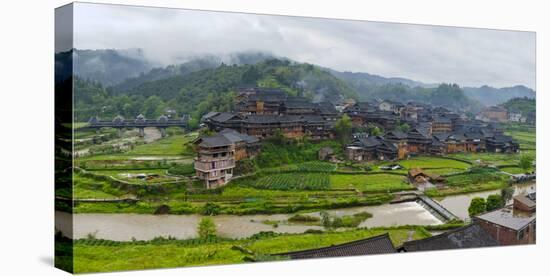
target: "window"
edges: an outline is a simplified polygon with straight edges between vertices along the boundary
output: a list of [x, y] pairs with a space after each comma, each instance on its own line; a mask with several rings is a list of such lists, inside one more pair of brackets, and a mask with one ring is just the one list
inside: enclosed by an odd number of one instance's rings
[[522, 240], [524, 237], [524, 230], [520, 230], [522, 231], [519, 231], [518, 236], [518, 240]]

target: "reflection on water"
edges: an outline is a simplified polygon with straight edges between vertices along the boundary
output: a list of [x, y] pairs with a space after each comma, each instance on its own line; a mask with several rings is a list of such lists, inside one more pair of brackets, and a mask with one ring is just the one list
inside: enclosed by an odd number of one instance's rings
[[[487, 191], [475, 193], [460, 195], [450, 196], [446, 197], [439, 201], [441, 205], [460, 218], [465, 219], [469, 218], [468, 208], [472, 199], [476, 197], [486, 198], [490, 195], [495, 194], [500, 194], [501, 190], [490, 190], [492, 191]], [[525, 184], [520, 184], [514, 185], [515, 189], [514, 195], [525, 194], [535, 192], [536, 187], [536, 183], [527, 183]], [[509, 201], [508, 204], [512, 204]]]
[[[180, 239], [193, 238], [197, 236], [196, 228], [202, 216], [196, 215], [158, 215], [136, 214], [74, 214], [74, 239], [85, 238], [88, 234], [92, 234], [97, 238], [123, 241], [132, 239], [147, 240], [160, 236], [171, 236]], [[350, 215], [366, 211], [374, 215], [362, 223], [359, 227], [369, 227], [403, 225], [407, 224], [428, 225], [441, 224], [441, 222], [420, 205], [414, 202], [408, 202], [399, 204], [361, 207], [342, 209], [329, 210], [328, 213], [334, 216]], [[266, 220], [275, 221], [285, 221], [292, 215], [286, 214], [278, 214], [276, 215], [251, 215], [239, 216], [221, 215], [212, 217], [217, 227], [218, 234], [224, 237], [237, 238], [248, 237], [262, 231], [272, 231], [280, 233], [302, 233], [309, 229], [324, 229], [320, 226], [280, 223], [275, 227], [261, 222]], [[57, 225], [58, 229], [65, 233], [70, 225]], [[318, 216], [318, 212], [308, 214]], [[69, 214], [65, 214], [69, 218]]]

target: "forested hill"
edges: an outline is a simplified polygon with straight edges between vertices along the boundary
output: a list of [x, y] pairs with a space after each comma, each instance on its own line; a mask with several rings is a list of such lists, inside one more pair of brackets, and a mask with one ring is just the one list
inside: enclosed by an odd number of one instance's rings
[[536, 101], [537, 100], [525, 97], [523, 98], [514, 98], [509, 100], [502, 104], [503, 107], [510, 111], [518, 111], [522, 113], [523, 114], [527, 114], [530, 112], [535, 112], [536, 110]]
[[482, 86], [478, 88], [466, 87], [464, 89], [466, 95], [486, 105], [498, 105], [503, 103], [511, 99], [516, 98], [520, 98], [525, 97], [535, 99], [536, 95], [535, 91], [527, 87], [520, 85], [511, 87], [497, 88], [486, 86]]
[[142, 112], [147, 118], [155, 118], [163, 114], [166, 109], [173, 109], [180, 113], [190, 113], [195, 120], [209, 111], [225, 111], [232, 108], [235, 87], [246, 86], [275, 87], [280, 88], [291, 95], [301, 95], [314, 100], [327, 100], [333, 102], [338, 102], [346, 98], [357, 98], [355, 91], [344, 82], [325, 71], [313, 65], [296, 63], [287, 60], [271, 59], [252, 65], [227, 65], [223, 64], [219, 67], [197, 71], [191, 73], [144, 83], [132, 89], [120, 91], [109, 88], [105, 89], [98, 83], [79, 79], [75, 79], [77, 121], [84, 121], [95, 115], [111, 118], [119, 114], [131, 118]]
[[252, 65], [266, 60], [275, 58], [273, 55], [261, 52], [252, 52], [241, 52], [222, 56], [210, 55], [206, 55], [195, 58], [192, 58], [185, 62], [177, 65], [171, 65], [164, 67], [157, 67], [152, 69], [146, 73], [142, 73], [138, 76], [127, 79], [113, 86], [113, 91], [122, 91], [132, 89], [144, 83], [179, 76], [183, 76], [200, 70], [216, 68], [217, 67], [224, 63], [228, 65]]
[[456, 110], [466, 110], [474, 112], [478, 111], [483, 107], [480, 103], [466, 95], [462, 89], [456, 84], [426, 84], [403, 78], [387, 78], [375, 75], [364, 73], [338, 72], [331, 70], [332, 74], [342, 79], [355, 89], [361, 100], [370, 101], [378, 99], [387, 99], [405, 103], [409, 101], [414, 101], [430, 103], [436, 106], [442, 106]]

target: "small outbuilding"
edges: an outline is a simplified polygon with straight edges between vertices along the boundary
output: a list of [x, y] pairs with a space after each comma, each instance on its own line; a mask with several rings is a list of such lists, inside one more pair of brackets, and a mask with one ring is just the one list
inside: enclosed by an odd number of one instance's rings
[[329, 160], [333, 155], [334, 157], [334, 151], [332, 148], [328, 147], [324, 147], [320, 149], [318, 153], [318, 159], [321, 160]]

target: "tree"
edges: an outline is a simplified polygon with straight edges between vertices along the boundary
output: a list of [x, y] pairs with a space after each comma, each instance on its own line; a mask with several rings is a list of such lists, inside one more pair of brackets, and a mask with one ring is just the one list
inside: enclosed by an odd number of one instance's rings
[[504, 207], [505, 203], [501, 195], [495, 194], [493, 195], [489, 195], [486, 202], [486, 211], [490, 211], [498, 209]]
[[522, 155], [519, 162], [519, 167], [523, 169], [525, 171], [529, 171], [532, 167], [532, 163], [534, 160], [535, 159], [531, 156], [527, 155]]
[[332, 225], [330, 217], [328, 213], [329, 212], [323, 211], [321, 212], [320, 213], [322, 225], [326, 228], [331, 228]]
[[472, 199], [470, 205], [468, 209], [469, 214], [471, 217], [482, 213], [486, 211], [486, 206], [487, 208], [486, 200], [483, 198], [477, 197]]
[[516, 189], [512, 186], [504, 188], [501, 191], [501, 197], [504, 203], [505, 203], [511, 200], [514, 194], [515, 190]]
[[382, 134], [382, 131], [376, 126], [369, 128], [369, 134], [372, 136], [378, 136]]
[[209, 202], [204, 205], [202, 212], [203, 215], [215, 215], [219, 214], [221, 208], [220, 207], [218, 204], [210, 202]]
[[344, 114], [341, 119], [338, 120], [335, 125], [335, 129], [337, 136], [341, 142], [342, 144], [346, 144], [349, 142], [351, 135], [352, 127], [352, 123], [350, 117], [346, 114]]
[[400, 124], [397, 129], [405, 133], [406, 133], [410, 130], [410, 126], [406, 123], [402, 123], [404, 124]]
[[198, 228], [198, 233], [200, 238], [203, 239], [216, 236], [216, 226], [211, 218], [207, 217], [203, 217], [199, 223]]

